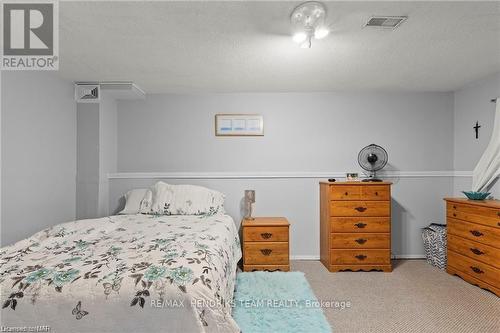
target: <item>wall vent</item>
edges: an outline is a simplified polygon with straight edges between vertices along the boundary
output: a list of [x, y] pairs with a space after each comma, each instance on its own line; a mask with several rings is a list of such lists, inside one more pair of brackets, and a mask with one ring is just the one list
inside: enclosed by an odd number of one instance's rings
[[394, 29], [401, 25], [407, 18], [406, 16], [372, 16], [367, 22], [364, 26], [367, 27], [372, 27], [383, 28]]
[[75, 84], [75, 99], [77, 103], [98, 103], [100, 100], [100, 86], [97, 84]]

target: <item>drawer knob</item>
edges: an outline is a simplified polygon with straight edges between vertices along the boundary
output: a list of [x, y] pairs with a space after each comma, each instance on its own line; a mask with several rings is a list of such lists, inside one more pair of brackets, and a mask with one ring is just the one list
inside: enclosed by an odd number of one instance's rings
[[260, 250], [261, 252], [264, 256], [268, 256], [272, 253], [272, 249], [262, 249]]
[[456, 217], [457, 216], [456, 213], [453, 213], [453, 216]]
[[484, 234], [479, 231], [475, 230], [470, 230], [470, 232], [473, 236], [478, 237], [482, 236]]
[[348, 194], [348, 192], [345, 192], [346, 197]]
[[470, 266], [470, 267], [475, 273], [480, 274], [484, 273], [484, 271], [479, 268], [474, 266]]
[[366, 259], [368, 257], [365, 255], [360, 254], [362, 255], [357, 255], [355, 256], [357, 259], [362, 261]]
[[359, 212], [363, 212], [367, 210], [367, 208], [365, 207], [356, 207], [355, 210]]
[[375, 192], [375, 195], [378, 196], [378, 192]]
[[358, 228], [364, 228], [368, 225], [362, 222], [360, 222], [353, 225], [356, 226]]
[[457, 206], [453, 205], [453, 209], [456, 209], [456, 207]]
[[260, 234], [263, 239], [268, 239], [272, 237], [272, 233], [264, 232], [266, 233], [262, 233]]
[[476, 255], [481, 255], [485, 253], [480, 250], [476, 248], [470, 248], [470, 251]]
[[367, 242], [367, 239], [366, 239], [358, 238], [360, 239], [357, 239], [354, 241], [361, 245]]

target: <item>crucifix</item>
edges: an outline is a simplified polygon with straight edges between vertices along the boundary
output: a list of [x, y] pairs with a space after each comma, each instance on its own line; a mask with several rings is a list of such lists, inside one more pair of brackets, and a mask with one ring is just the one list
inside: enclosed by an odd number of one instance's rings
[[478, 124], [478, 121], [476, 121], [476, 125], [472, 128], [476, 131], [475, 132], [476, 139], [478, 139], [479, 132], [479, 128], [481, 128], [481, 125]]

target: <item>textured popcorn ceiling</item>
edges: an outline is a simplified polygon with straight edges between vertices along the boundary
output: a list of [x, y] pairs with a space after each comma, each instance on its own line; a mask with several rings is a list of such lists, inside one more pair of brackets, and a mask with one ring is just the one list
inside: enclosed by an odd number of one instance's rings
[[[60, 2], [60, 75], [71, 80], [89, 81], [132, 80], [149, 93], [220, 92], [298, 92], [343, 90], [430, 91], [451, 91], [481, 77], [500, 70], [500, 2], [327, 2], [328, 20], [332, 25], [332, 34], [323, 40], [313, 41], [313, 49], [300, 49], [291, 39], [289, 15], [297, 2]], [[371, 15], [406, 15], [410, 18], [394, 31], [361, 27]]]

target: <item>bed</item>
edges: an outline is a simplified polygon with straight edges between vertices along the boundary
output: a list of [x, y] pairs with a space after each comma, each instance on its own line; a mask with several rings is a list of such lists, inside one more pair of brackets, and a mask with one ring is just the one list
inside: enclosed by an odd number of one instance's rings
[[231, 311], [237, 263], [241, 257], [241, 253], [237, 229], [231, 217], [225, 214], [207, 215], [179, 215], [175, 216], [138, 214], [134, 215], [121, 215], [89, 220], [81, 220], [57, 225], [0, 250], [0, 276], [1, 326], [16, 327], [49, 327], [51, 332], [237, 332], [239, 329], [231, 315]]

